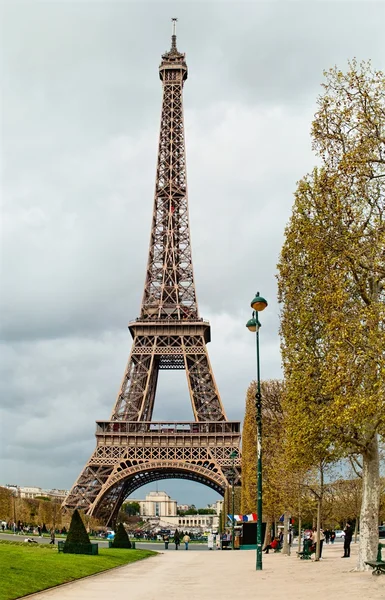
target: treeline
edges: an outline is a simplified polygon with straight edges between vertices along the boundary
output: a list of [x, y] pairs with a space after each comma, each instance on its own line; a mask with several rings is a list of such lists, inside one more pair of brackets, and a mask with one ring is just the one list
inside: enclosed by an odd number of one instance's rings
[[[60, 501], [46, 497], [41, 497], [32, 499], [19, 497], [14, 495], [11, 490], [0, 486], [0, 520], [10, 523], [21, 523], [25, 526], [29, 526], [36, 527], [45, 525], [47, 529], [53, 528], [60, 530], [64, 528], [68, 530], [71, 518], [71, 514], [62, 511]], [[98, 528], [99, 525], [98, 520], [81, 515], [88, 529]]]
[[[263, 402], [263, 466], [264, 518], [272, 523], [277, 521], [286, 509], [295, 519], [302, 517], [303, 524], [315, 525], [314, 521], [317, 510], [318, 498], [321, 482], [318, 464], [306, 471], [297, 472], [292, 467], [292, 458], [287, 453], [285, 426], [286, 421], [282, 406], [284, 391], [283, 381], [277, 380], [261, 382]], [[348, 520], [359, 520], [361, 510], [363, 485], [356, 461], [345, 460], [324, 466], [323, 471], [322, 494], [322, 524], [326, 527], [342, 526]], [[247, 390], [246, 409], [242, 438], [242, 489], [241, 512], [245, 514], [256, 512], [256, 434], [255, 401], [256, 383], [252, 382]], [[380, 492], [379, 521], [385, 521], [385, 479], [380, 477]]]
[[70, 519], [63, 516], [60, 507], [60, 502], [45, 497], [32, 499], [26, 498], [22, 498], [13, 495], [12, 491], [4, 487], [0, 487], [0, 518], [8, 523], [10, 522], [21, 523], [31, 526], [41, 526], [45, 524], [47, 528], [55, 527], [56, 528], [61, 528], [65, 526], [68, 528]]
[[[357, 456], [326, 463], [319, 463], [317, 455], [310, 452], [301, 468], [296, 454], [289, 442], [292, 434], [287, 429], [287, 420], [284, 383], [280, 379], [261, 382], [263, 405], [263, 436], [262, 440], [263, 462], [263, 520], [267, 523], [266, 532], [267, 536], [273, 524], [279, 524], [280, 517], [284, 514], [295, 519], [296, 529], [317, 526], [317, 512], [320, 512], [320, 525], [324, 528], [342, 528], [347, 521], [351, 522], [358, 533], [363, 495], [363, 481]], [[241, 514], [256, 513], [256, 436], [257, 432], [255, 404], [256, 382], [250, 384], [247, 391], [245, 416], [242, 437], [242, 479]], [[379, 478], [379, 506], [375, 529], [377, 535], [377, 524], [385, 520], [385, 478]], [[299, 447], [298, 452], [302, 456], [303, 450]]]
[[[265, 382], [263, 394], [264, 505], [267, 518], [286, 511], [300, 515], [316, 510], [318, 527], [329, 518], [339, 522], [348, 516], [360, 521], [360, 543], [357, 569], [364, 570], [366, 561], [375, 559], [378, 545], [378, 524], [381, 517], [380, 498], [383, 494], [383, 483], [380, 478], [380, 445], [385, 433], [385, 166], [385, 73], [374, 70], [369, 62], [357, 63], [354, 59], [345, 73], [335, 67], [326, 72], [312, 127], [312, 144], [320, 165], [299, 180], [278, 266], [278, 294], [281, 305], [281, 347], [285, 382]], [[248, 390], [243, 445], [243, 493], [244, 513], [255, 509], [255, 419], [252, 387]], [[344, 476], [345, 482], [330, 484], [334, 469], [344, 461], [350, 464], [352, 476]], [[338, 498], [345, 496], [347, 504], [337, 510]]]

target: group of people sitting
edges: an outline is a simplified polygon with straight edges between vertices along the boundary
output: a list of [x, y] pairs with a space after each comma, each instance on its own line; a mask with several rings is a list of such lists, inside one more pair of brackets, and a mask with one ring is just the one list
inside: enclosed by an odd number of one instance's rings
[[[275, 551], [276, 552], [280, 551], [282, 549], [283, 545], [284, 534], [282, 530], [281, 530], [278, 536], [273, 538], [269, 544], [267, 544], [263, 550], [264, 553], [268, 554], [270, 549]], [[292, 533], [291, 528], [288, 533], [288, 541], [289, 545], [291, 545], [292, 537]]]
[[[334, 530], [326, 530], [320, 529], [319, 538], [318, 541], [318, 537], [317, 530], [314, 526], [310, 534], [310, 553], [317, 553], [317, 545], [319, 540], [320, 548], [319, 551], [319, 557], [322, 561], [322, 552], [324, 541], [329, 544], [329, 538], [333, 544], [336, 536], [336, 535]], [[343, 558], [350, 558], [350, 546], [352, 539], [353, 533], [353, 529], [349, 521], [344, 528], [344, 553]]]
[[267, 554], [268, 554], [270, 549], [276, 551], [280, 550], [282, 547], [279, 541], [279, 539], [280, 538], [276, 537], [270, 543], [263, 548], [263, 552]]

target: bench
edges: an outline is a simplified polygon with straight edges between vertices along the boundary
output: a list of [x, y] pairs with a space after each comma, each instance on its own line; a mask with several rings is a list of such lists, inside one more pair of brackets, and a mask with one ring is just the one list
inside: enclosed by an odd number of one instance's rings
[[305, 539], [303, 545], [303, 551], [299, 552], [297, 552], [297, 555], [300, 559], [305, 560], [310, 560], [311, 558], [311, 554], [315, 551], [311, 551], [312, 541], [313, 540]]
[[385, 572], [385, 561], [382, 560], [382, 548], [385, 548], [385, 544], [378, 543], [378, 548], [377, 557], [376, 561], [368, 561], [364, 563], [366, 564], [373, 568], [373, 570], [372, 575], [376, 575], [378, 576]]

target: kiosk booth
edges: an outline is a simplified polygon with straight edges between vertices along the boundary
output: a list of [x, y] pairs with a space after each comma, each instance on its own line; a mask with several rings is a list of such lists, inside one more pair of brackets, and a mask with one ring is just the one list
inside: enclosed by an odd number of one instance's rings
[[[239, 544], [239, 548], [243, 550], [252, 549], [256, 549], [257, 545], [257, 524], [256, 520], [251, 522], [243, 522], [241, 525], [241, 532]], [[262, 544], [265, 537], [266, 523], [262, 523]]]

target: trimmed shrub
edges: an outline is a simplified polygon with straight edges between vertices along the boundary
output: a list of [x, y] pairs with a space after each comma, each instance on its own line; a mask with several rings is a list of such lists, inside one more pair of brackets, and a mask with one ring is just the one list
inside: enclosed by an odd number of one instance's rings
[[115, 537], [111, 545], [112, 548], [131, 548], [131, 543], [129, 539], [128, 535], [124, 527], [123, 523], [119, 523]]
[[72, 553], [74, 546], [86, 546], [91, 547], [91, 543], [83, 522], [79, 513], [77, 509], [75, 509], [74, 513], [73, 513], [70, 526], [66, 540], [64, 544], [63, 551], [66, 553]]

